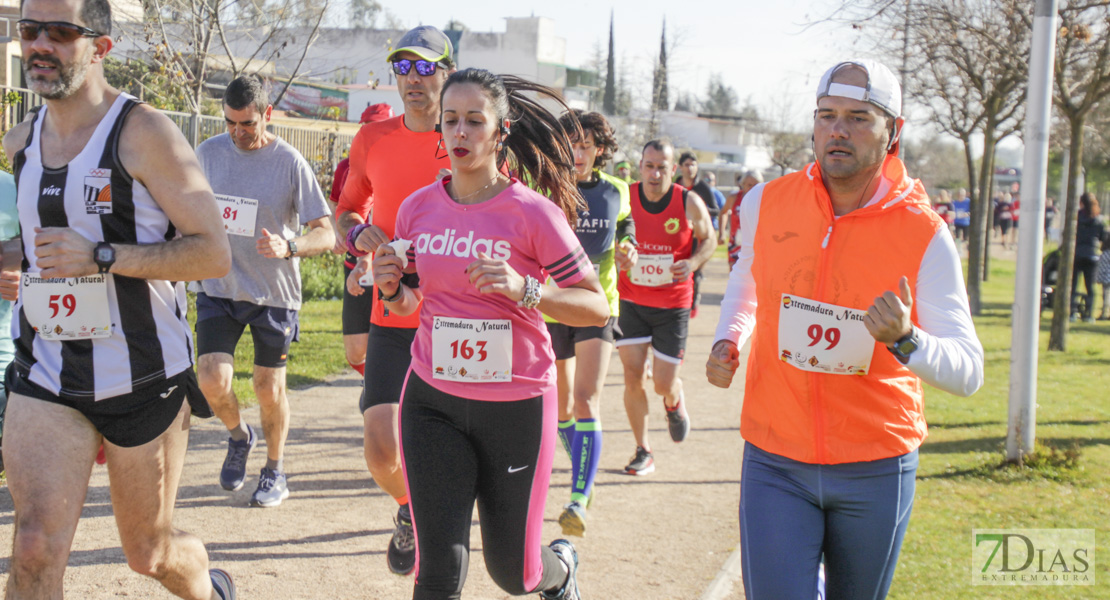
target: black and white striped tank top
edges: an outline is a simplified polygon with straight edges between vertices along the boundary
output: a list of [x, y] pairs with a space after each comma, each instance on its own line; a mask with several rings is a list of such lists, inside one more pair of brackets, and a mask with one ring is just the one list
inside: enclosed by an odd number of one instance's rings
[[[60, 397], [72, 400], [104, 400], [161, 382], [192, 365], [191, 333], [186, 317], [185, 285], [180, 282], [145, 280], [109, 274], [107, 278], [109, 308], [112, 326], [112, 336], [93, 340], [53, 341], [37, 337], [24, 312], [21, 293], [12, 329], [18, 366], [29, 372], [28, 379]], [[42, 126], [48, 110], [45, 106], [37, 111], [25, 148], [16, 155], [14, 163], [20, 224], [23, 234], [24, 272], [39, 273], [34, 250], [35, 227], [70, 227], [91, 241], [127, 244], [155, 244], [175, 238], [176, 230], [142, 184], [132, 178], [120, 162], [118, 147], [123, 122], [138, 102], [130, 95], [120, 94], [80, 154], [62, 168], [52, 169], [43, 167], [40, 144]]]

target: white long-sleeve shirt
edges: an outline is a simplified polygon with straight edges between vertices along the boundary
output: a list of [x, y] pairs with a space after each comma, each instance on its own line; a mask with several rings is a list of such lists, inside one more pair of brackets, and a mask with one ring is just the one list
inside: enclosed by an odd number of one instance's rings
[[[983, 382], [983, 348], [975, 332], [962, 275], [962, 266], [953, 240], [947, 229], [940, 229], [934, 237], [921, 260], [913, 297], [918, 319], [916, 324], [920, 346], [909, 358], [907, 368], [929, 385], [956, 395], [969, 396], [979, 389]], [[757, 301], [756, 282], [752, 275], [754, 248], [750, 240], [755, 240], [764, 185], [760, 184], [746, 194], [740, 206], [740, 228], [746, 241], [730, 274], [714, 342], [728, 340], [741, 347], [754, 330]], [[878, 192], [872, 202], [882, 196]]]

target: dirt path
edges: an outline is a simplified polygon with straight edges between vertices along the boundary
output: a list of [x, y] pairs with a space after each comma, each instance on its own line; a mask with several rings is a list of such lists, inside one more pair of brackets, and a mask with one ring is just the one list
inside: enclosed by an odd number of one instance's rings
[[[395, 503], [373, 485], [363, 461], [358, 377], [350, 372], [316, 387], [291, 392], [292, 424], [285, 462], [292, 496], [275, 509], [253, 509], [246, 506], [266, 456], [260, 447], [250, 456], [248, 484], [239, 492], [227, 494], [217, 484], [218, 470], [226, 450], [226, 432], [215, 419], [194, 424], [175, 515], [175, 526], [198, 535], [206, 543], [212, 563], [233, 573], [242, 599], [402, 599], [411, 597], [412, 578], [393, 576], [386, 567], [384, 554], [392, 531]], [[603, 396], [604, 445], [595, 504], [590, 511], [588, 537], [575, 541], [582, 561], [579, 580], [585, 599], [700, 600], [738, 543], [737, 509], [741, 444], [739, 428], [741, 377], [728, 392], [708, 385], [703, 369], [717, 320], [727, 271], [722, 260], [707, 266], [704, 302], [699, 316], [692, 321], [683, 376], [694, 430], [686, 442], [677, 446], [668, 439], [659, 398], [653, 398], [652, 430], [657, 472], [638, 479], [621, 473], [635, 447], [623, 407], [620, 359], [614, 354]], [[87, 600], [107, 598], [170, 598], [159, 586], [127, 569], [109, 503], [106, 468], [96, 466], [66, 575], [66, 597]], [[546, 515], [545, 540], [562, 537], [556, 518], [569, 496], [569, 461], [561, 451], [556, 457]], [[485, 573], [479, 529], [473, 528], [470, 567], [464, 597], [471, 599], [507, 599]], [[12, 531], [12, 501], [5, 487], [0, 494], [0, 586], [6, 581]], [[714, 600], [742, 598], [738, 583]], [[259, 424], [257, 408], [244, 412], [251, 424]]]

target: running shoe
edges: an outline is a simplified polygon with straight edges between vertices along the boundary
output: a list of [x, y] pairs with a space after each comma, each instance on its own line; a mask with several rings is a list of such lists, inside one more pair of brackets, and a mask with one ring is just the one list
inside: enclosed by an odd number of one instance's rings
[[555, 592], [541, 591], [540, 598], [546, 600], [582, 600], [577, 585], [576, 577], [578, 568], [578, 556], [570, 541], [563, 539], [557, 539], [551, 543], [550, 547], [564, 563], [567, 567], [568, 571], [567, 579], [562, 588]]
[[676, 406], [672, 408], [665, 407], [669, 432], [672, 440], [677, 443], [685, 440], [690, 430], [690, 419], [685, 406], [684, 398], [680, 396]]
[[97, 455], [95, 459], [96, 464], [102, 465], [106, 464], [106, 457], [105, 450], [103, 444], [101, 444], [98, 451]]
[[409, 575], [415, 568], [415, 541], [409, 504], [405, 504], [399, 507], [395, 520], [395, 529], [387, 551], [387, 560], [389, 568], [393, 573], [400, 575]]
[[627, 474], [638, 476], [646, 475], [652, 473], [655, 469], [653, 455], [650, 451], [644, 449], [643, 447], [637, 446], [636, 451], [630, 462], [624, 469]]
[[586, 529], [586, 509], [579, 501], [572, 501], [564, 506], [564, 510], [560, 516], [558, 521], [562, 528], [564, 535], [572, 536], [583, 537]]
[[250, 501], [250, 505], [256, 507], [274, 507], [280, 505], [282, 501], [288, 497], [289, 493], [285, 474], [265, 467], [261, 471], [259, 484]]
[[236, 593], [235, 586], [231, 577], [226, 571], [217, 568], [209, 570], [210, 578], [214, 589], [222, 600], [236, 600]]
[[246, 476], [247, 459], [257, 440], [253, 428], [247, 425], [249, 437], [246, 441], [236, 441], [232, 438], [228, 438], [228, 451], [220, 473], [220, 484], [225, 490], [236, 491], [243, 487]]

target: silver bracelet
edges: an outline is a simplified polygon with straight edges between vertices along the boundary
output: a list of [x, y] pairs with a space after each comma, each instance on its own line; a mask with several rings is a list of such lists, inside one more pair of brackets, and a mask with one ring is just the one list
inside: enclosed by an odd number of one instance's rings
[[518, 305], [528, 309], [533, 309], [537, 307], [540, 302], [542, 295], [542, 284], [535, 278], [529, 275], [525, 275], [525, 291], [524, 298], [518, 302]]

